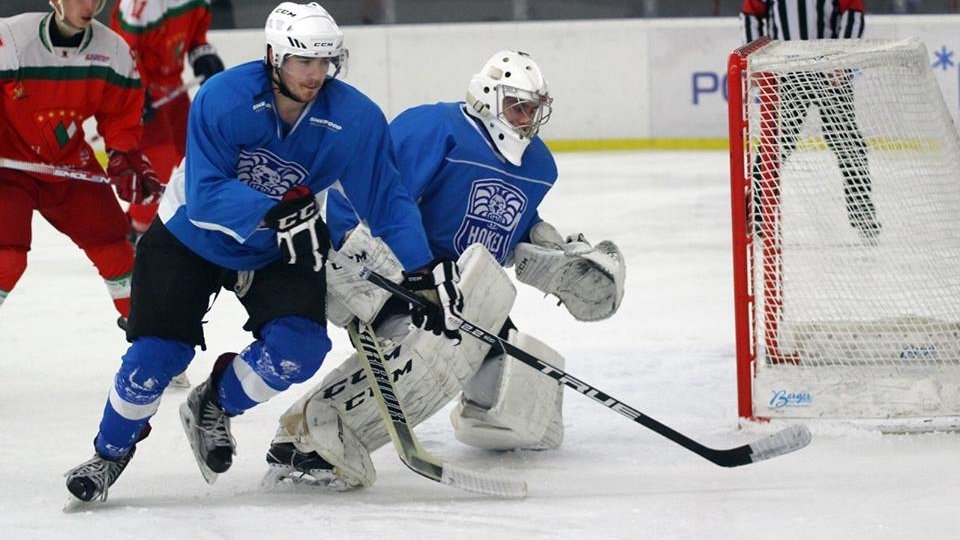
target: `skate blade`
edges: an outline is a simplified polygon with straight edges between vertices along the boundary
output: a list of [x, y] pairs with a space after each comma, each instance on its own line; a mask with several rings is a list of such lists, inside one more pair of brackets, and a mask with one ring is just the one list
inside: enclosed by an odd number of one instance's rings
[[312, 475], [288, 466], [271, 464], [261, 482], [261, 487], [269, 489], [284, 486], [305, 486], [326, 491], [339, 492], [349, 491], [353, 489], [342, 480], [329, 472]]
[[75, 497], [71, 493], [67, 498], [62, 508], [62, 513], [75, 513], [89, 511], [95, 507], [94, 501], [84, 501]]
[[167, 387], [167, 390], [186, 390], [191, 388], [191, 383], [185, 372], [173, 377]]
[[197, 434], [197, 430], [194, 425], [194, 419], [190, 411], [187, 402], [180, 405], [180, 416], [181, 422], [197, 464], [204, 479], [210, 485], [215, 484], [218, 474], [210, 469], [204, 461], [199, 448], [199, 440]]

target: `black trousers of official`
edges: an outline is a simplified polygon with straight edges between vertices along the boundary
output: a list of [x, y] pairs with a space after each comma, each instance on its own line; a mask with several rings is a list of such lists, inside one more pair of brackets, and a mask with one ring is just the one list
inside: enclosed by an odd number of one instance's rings
[[[872, 181], [870, 177], [866, 142], [857, 123], [850, 73], [846, 71], [836, 71], [831, 73], [813, 72], [792, 73], [779, 78], [779, 134], [780, 164], [784, 163], [796, 149], [798, 137], [811, 107], [816, 106], [819, 111], [824, 140], [835, 157], [844, 180], [844, 193], [848, 218], [852, 226], [863, 227], [875, 224], [875, 207], [872, 197]], [[762, 179], [760, 155], [758, 155], [753, 168], [754, 218], [758, 224], [762, 219], [760, 183]]]

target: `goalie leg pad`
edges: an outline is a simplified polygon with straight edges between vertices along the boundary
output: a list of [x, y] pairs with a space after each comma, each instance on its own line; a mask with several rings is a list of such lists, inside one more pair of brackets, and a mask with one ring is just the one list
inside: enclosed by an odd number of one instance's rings
[[[465, 387], [459, 403], [450, 413], [457, 440], [478, 448], [496, 450], [531, 449], [550, 449], [559, 447], [563, 437], [562, 411], [563, 385], [509, 356], [499, 355], [485, 360], [477, 373]], [[564, 357], [534, 337], [512, 330], [509, 335], [509, 342], [560, 369], [564, 368]]]
[[623, 255], [613, 242], [603, 241], [594, 246], [582, 241], [573, 241], [565, 244], [561, 249], [522, 242], [517, 245], [514, 256], [517, 277], [520, 282], [531, 285], [548, 294], [556, 295], [578, 321], [591, 321], [606, 319], [617, 311], [624, 295], [625, 265]]
[[[457, 395], [474, 374], [490, 348], [481, 340], [465, 339], [458, 345], [429, 331], [411, 330], [410, 316], [402, 315], [387, 318], [376, 330], [399, 398], [411, 426], [415, 426], [438, 411]], [[332, 440], [337, 438], [335, 423], [311, 415], [331, 408], [337, 411], [344, 433], [352, 433], [367, 451], [372, 452], [390, 440], [357, 355], [353, 354], [325, 378], [317, 388], [294, 405], [281, 419], [281, 428], [273, 442], [295, 442], [299, 445], [310, 444], [311, 439]], [[514, 286], [502, 268], [484, 247], [476, 245], [467, 249], [458, 262], [461, 269], [460, 288], [465, 297], [464, 317], [485, 328], [500, 328], [506, 320], [516, 294]], [[334, 434], [314, 435], [319, 428]], [[313, 448], [326, 459], [321, 449]]]
[[272, 443], [293, 443], [298, 451], [306, 453], [314, 451], [333, 467], [333, 475], [347, 488], [369, 487], [375, 483], [376, 471], [369, 453], [351, 429], [345, 426], [339, 413], [328, 401], [311, 399], [309, 394], [292, 406], [281, 418], [281, 424]]
[[[368, 325], [373, 320], [389, 297], [390, 293], [360, 277], [354, 268], [342, 266], [333, 261], [328, 266], [326, 271], [327, 289], [327, 318], [335, 325], [343, 327], [355, 316]], [[380, 239], [372, 236], [368, 228], [361, 224], [348, 234], [347, 239], [338, 252], [343, 256], [374, 271], [392, 281], [399, 284], [402, 280], [402, 266], [387, 245]]]

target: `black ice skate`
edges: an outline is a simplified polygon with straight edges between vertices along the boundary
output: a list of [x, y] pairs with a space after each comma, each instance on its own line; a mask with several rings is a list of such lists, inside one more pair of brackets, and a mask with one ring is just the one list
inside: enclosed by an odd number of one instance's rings
[[126, 467], [135, 452], [135, 447], [132, 447], [126, 455], [115, 461], [106, 459], [96, 453], [92, 459], [65, 473], [67, 490], [80, 501], [87, 502], [97, 499], [106, 501], [109, 487], [111, 487]]
[[284, 481], [288, 481], [295, 484], [307, 484], [331, 487], [340, 490], [348, 489], [348, 485], [337, 478], [334, 467], [315, 452], [303, 452], [297, 449], [293, 443], [273, 443], [266, 454], [266, 460], [270, 468], [263, 481], [264, 485], [276, 484]]
[[219, 474], [228, 470], [232, 463], [232, 457], [235, 453], [235, 441], [230, 431], [230, 419], [220, 406], [216, 393], [216, 387], [212, 378], [192, 390], [186, 402], [181, 405], [180, 410], [181, 421], [203, 477], [209, 484], [213, 484]]

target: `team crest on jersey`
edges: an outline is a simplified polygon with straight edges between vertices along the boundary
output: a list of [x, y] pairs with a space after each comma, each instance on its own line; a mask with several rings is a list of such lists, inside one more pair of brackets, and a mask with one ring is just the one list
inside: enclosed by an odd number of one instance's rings
[[58, 155], [62, 149], [68, 145], [80, 131], [83, 118], [79, 111], [68, 109], [50, 109], [35, 113], [35, 118], [48, 150], [54, 155]]
[[253, 152], [241, 151], [239, 157], [237, 165], [237, 178], [252, 188], [273, 198], [279, 198], [293, 186], [303, 183], [307, 176], [306, 170], [298, 164], [284, 160], [263, 148]]
[[526, 195], [519, 189], [506, 183], [500, 179], [479, 179], [472, 184], [467, 212], [454, 240], [457, 252], [461, 253], [472, 243], [482, 243], [501, 264], [505, 262], [511, 239], [515, 231], [516, 226], [528, 203]]

